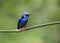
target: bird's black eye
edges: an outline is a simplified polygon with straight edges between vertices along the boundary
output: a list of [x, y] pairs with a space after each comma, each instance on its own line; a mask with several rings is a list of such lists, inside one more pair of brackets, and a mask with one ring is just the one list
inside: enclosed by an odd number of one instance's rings
[[24, 16], [20, 17], [23, 18], [24, 18]]

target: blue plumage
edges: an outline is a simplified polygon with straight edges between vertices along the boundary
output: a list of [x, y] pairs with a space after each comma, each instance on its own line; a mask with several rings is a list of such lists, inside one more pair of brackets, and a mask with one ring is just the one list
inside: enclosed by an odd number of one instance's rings
[[20, 20], [19, 18], [18, 25], [17, 29], [21, 29], [21, 28], [25, 27], [28, 21], [29, 15], [26, 11], [22, 16]]

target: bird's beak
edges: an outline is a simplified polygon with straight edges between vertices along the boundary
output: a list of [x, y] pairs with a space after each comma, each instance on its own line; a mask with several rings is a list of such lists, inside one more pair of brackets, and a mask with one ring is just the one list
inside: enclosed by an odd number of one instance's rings
[[33, 14], [28, 14], [31, 15]]

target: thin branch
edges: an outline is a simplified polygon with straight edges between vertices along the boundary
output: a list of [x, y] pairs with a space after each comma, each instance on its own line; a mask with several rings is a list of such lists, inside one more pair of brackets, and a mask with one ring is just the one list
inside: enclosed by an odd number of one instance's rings
[[[58, 21], [54, 22], [48, 23], [37, 25], [29, 27], [26, 28], [28, 29], [24, 29], [20, 32], [24, 31], [37, 28], [39, 27], [43, 27], [53, 25], [60, 24], [60, 21]], [[19, 33], [19, 30], [0, 30], [0, 33]]]

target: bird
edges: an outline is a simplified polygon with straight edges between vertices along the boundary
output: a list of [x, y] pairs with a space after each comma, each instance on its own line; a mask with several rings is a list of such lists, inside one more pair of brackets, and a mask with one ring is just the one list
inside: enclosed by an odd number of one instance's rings
[[24, 30], [22, 29], [25, 28], [28, 22], [29, 16], [32, 15], [27, 12], [24, 12], [24, 13], [20, 19], [18, 20], [18, 24], [17, 29], [20, 31]]

